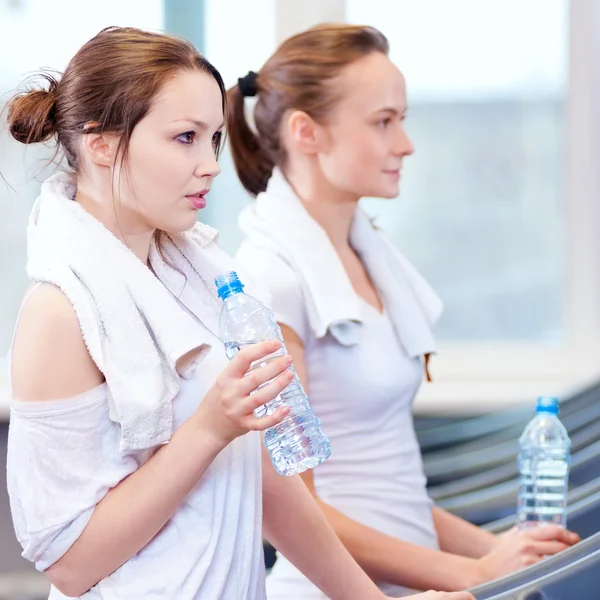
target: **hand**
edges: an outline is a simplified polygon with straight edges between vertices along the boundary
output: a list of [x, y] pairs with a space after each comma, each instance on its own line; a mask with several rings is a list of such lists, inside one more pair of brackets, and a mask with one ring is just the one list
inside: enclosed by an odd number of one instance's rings
[[274, 353], [282, 346], [278, 339], [255, 344], [242, 349], [231, 361], [227, 367], [218, 377], [214, 385], [208, 392], [202, 401], [194, 416], [206, 432], [215, 437], [218, 444], [224, 447], [234, 439], [252, 430], [262, 431], [279, 423], [289, 412], [289, 407], [282, 406], [270, 415], [259, 418], [254, 415], [254, 410], [275, 398], [291, 383], [294, 375], [289, 368], [293, 362], [288, 354], [277, 358], [248, 374], [247, 373], [253, 363]]
[[468, 592], [464, 591], [458, 592], [445, 592], [427, 591], [427, 592], [415, 595], [408, 596], [408, 598], [412, 598], [415, 600], [476, 600], [473, 595]]
[[556, 525], [545, 525], [529, 529], [520, 530], [516, 527], [498, 536], [498, 543], [492, 551], [478, 561], [480, 569], [480, 583], [495, 579], [539, 562], [543, 557], [556, 554], [580, 541], [580, 537], [576, 534]]

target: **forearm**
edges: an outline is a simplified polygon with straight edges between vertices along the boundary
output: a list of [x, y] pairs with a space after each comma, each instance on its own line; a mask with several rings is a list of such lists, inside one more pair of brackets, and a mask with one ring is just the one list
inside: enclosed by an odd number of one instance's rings
[[486, 555], [496, 546], [497, 540], [495, 535], [476, 526], [438, 507], [434, 507], [433, 512], [434, 523], [438, 536], [441, 549], [450, 553], [477, 559]]
[[441, 551], [432, 550], [403, 541], [357, 522], [322, 501], [318, 500], [324, 514], [343, 543], [357, 562], [374, 581], [391, 583], [418, 590], [434, 589], [440, 591], [460, 591], [482, 582], [480, 567], [475, 560]]
[[327, 522], [310, 493], [298, 477], [284, 477], [277, 475], [272, 467], [263, 460], [263, 485], [264, 535], [273, 545], [281, 553], [301, 571], [332, 600], [383, 600], [384, 596], [348, 553]]
[[97, 505], [89, 522], [81, 535], [63, 557], [45, 572], [53, 584], [66, 595], [77, 597], [114, 571], [148, 544], [168, 521], [199, 480], [223, 447], [222, 443], [208, 435], [196, 417], [194, 416], [175, 432], [169, 443], [161, 447], [149, 461], [107, 493]]

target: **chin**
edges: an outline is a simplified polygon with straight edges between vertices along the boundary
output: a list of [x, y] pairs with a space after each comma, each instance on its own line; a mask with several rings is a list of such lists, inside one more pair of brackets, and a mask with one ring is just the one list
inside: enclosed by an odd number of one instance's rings
[[189, 230], [193, 228], [197, 221], [195, 212], [193, 218], [182, 219], [177, 222], [164, 223], [161, 227], [157, 228], [168, 233], [176, 234], [178, 233], [182, 233]]
[[364, 195], [364, 196], [376, 198], [387, 199], [395, 199], [399, 194], [399, 186], [385, 186]]
[[399, 194], [399, 180], [393, 180], [387, 177], [377, 177], [361, 186], [357, 186], [361, 192], [360, 197], [367, 197], [385, 199], [395, 199]]

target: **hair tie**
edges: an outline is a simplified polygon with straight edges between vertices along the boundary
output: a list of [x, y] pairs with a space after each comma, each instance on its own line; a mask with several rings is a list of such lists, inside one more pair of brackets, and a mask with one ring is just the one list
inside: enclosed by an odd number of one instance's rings
[[252, 97], [256, 96], [258, 92], [257, 85], [257, 80], [258, 74], [253, 71], [249, 71], [247, 75], [242, 78], [238, 78], [238, 86], [243, 97]]

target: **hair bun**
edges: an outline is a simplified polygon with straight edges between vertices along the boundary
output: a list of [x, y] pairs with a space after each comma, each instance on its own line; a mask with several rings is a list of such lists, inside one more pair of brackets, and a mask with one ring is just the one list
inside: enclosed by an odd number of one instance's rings
[[48, 89], [39, 89], [16, 95], [8, 104], [8, 127], [13, 138], [22, 143], [29, 144], [43, 142], [52, 138], [56, 133], [56, 96], [58, 85], [57, 80], [48, 75], [44, 74], [44, 78], [50, 83]]

